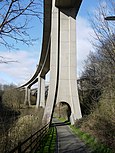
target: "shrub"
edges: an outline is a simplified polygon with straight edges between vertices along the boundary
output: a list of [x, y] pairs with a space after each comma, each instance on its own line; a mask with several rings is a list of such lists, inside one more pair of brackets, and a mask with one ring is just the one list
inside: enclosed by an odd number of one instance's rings
[[83, 131], [87, 131], [87, 132], [92, 134], [93, 135], [104, 144], [113, 149], [115, 149], [115, 136], [114, 138], [115, 132], [115, 122], [114, 118], [115, 110], [115, 99], [111, 100], [107, 99], [101, 99], [95, 110], [92, 110], [92, 113], [85, 118], [80, 121], [78, 125], [80, 126]]
[[19, 109], [20, 107], [20, 105], [23, 101], [24, 103], [24, 93], [21, 92], [15, 88], [10, 88], [12, 89], [8, 89], [4, 91], [3, 98], [3, 104], [7, 107], [14, 109]]
[[16, 146], [17, 144], [18, 146], [18, 142], [22, 142], [23, 141], [27, 138], [32, 134], [37, 131], [38, 131], [41, 126], [43, 113], [43, 109], [41, 108], [37, 109], [33, 108], [28, 111], [29, 112], [26, 116], [23, 112], [24, 116], [20, 116], [16, 122], [12, 125], [11, 126], [9, 130], [7, 130], [7, 132], [3, 135], [1, 135], [0, 142], [1, 142], [0, 147], [0, 152], [6, 152], [10, 150]]

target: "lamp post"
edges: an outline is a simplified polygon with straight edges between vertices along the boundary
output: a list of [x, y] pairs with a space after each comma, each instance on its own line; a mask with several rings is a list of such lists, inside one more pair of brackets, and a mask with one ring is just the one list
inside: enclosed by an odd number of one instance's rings
[[108, 16], [103, 19], [110, 21], [111, 21], [115, 20], [115, 16]]

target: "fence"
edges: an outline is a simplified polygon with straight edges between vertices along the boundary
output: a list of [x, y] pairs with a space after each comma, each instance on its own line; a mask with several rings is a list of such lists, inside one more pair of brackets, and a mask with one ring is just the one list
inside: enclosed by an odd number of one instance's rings
[[42, 144], [41, 143], [43, 139], [46, 135], [48, 133], [49, 127], [49, 123], [46, 125], [38, 131], [33, 134], [28, 138], [24, 141], [23, 142], [19, 142], [18, 144], [19, 145], [15, 147], [15, 148], [8, 152], [9, 153], [30, 153], [35, 152], [33, 153], [38, 152], [36, 151], [40, 149]]

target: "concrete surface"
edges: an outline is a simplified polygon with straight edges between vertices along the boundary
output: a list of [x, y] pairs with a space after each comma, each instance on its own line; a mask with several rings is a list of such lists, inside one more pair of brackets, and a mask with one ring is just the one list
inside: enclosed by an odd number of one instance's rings
[[88, 148], [75, 134], [73, 134], [68, 125], [67, 126], [65, 122], [65, 124], [61, 122], [56, 119], [53, 119], [53, 123], [55, 123], [57, 129], [58, 139], [58, 149], [57, 153], [91, 153], [91, 149]]

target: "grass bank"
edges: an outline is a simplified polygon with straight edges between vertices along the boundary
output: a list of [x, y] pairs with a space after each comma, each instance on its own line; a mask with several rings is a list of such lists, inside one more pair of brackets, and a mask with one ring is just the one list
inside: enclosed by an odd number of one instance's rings
[[82, 140], [84, 141], [84, 143], [92, 149], [92, 153], [114, 153], [112, 150], [98, 141], [97, 140], [97, 139], [89, 134], [82, 131], [78, 128], [74, 127], [75, 126], [70, 125], [70, 127], [75, 134]]
[[52, 128], [51, 126], [47, 135], [42, 141], [42, 145], [40, 151], [36, 152], [39, 153], [54, 153], [54, 152], [56, 148], [56, 134], [57, 136], [56, 131], [56, 129], [53, 125]]

